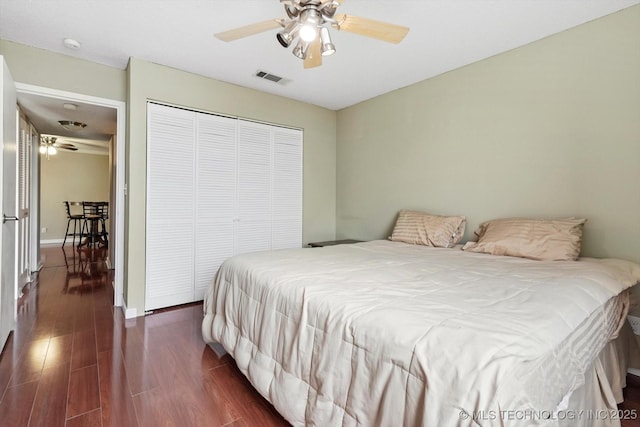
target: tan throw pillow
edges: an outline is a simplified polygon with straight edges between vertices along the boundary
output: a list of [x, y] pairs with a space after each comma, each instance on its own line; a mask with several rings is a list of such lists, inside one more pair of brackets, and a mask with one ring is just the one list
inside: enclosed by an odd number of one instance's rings
[[488, 221], [481, 224], [475, 233], [478, 237], [478, 242], [467, 242], [462, 249], [466, 251], [528, 258], [538, 260], [576, 260], [580, 253], [583, 229], [586, 219], [582, 218], [573, 218], [554, 220], [515, 218], [507, 218]]
[[400, 210], [399, 214], [392, 233], [389, 239], [393, 241], [397, 241], [412, 244], [436, 247], [452, 247], [461, 240], [465, 229], [466, 221], [465, 216], [442, 216], [432, 215], [422, 212], [407, 210]]

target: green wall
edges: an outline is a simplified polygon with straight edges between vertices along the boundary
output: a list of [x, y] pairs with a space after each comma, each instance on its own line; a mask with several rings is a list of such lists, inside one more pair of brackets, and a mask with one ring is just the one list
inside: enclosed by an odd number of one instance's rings
[[146, 100], [154, 100], [211, 112], [215, 112], [304, 129], [303, 188], [303, 242], [332, 239], [335, 235], [336, 123], [336, 112], [308, 104], [226, 83], [133, 58], [129, 62], [128, 73], [129, 88], [128, 95], [128, 161], [127, 236], [125, 256], [127, 288], [126, 297], [128, 308], [136, 308], [139, 315], [144, 310], [145, 280], [145, 219], [146, 197]]
[[387, 238], [400, 208], [412, 208], [439, 214], [468, 216], [466, 241], [480, 222], [494, 218], [514, 216], [545, 217], [583, 216], [587, 218], [583, 248], [584, 256], [617, 257], [640, 261], [640, 6], [636, 6], [525, 46], [375, 98], [337, 112], [337, 236], [341, 238], [372, 239]]
[[126, 71], [119, 69], [72, 57], [0, 39], [0, 54], [4, 55], [14, 81], [54, 89], [121, 101], [125, 101], [127, 92]]

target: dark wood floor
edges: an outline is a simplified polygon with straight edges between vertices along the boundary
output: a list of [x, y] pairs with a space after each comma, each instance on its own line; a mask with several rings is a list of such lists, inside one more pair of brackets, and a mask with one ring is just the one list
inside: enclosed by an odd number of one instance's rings
[[627, 386], [624, 391], [624, 402], [619, 406], [621, 416], [626, 417], [621, 420], [622, 427], [640, 427], [640, 377], [633, 375], [627, 375]]
[[[125, 320], [119, 308], [113, 309], [112, 273], [105, 268], [102, 250], [74, 250], [68, 245], [64, 252], [59, 248], [44, 248], [45, 264], [36, 282], [28, 287], [19, 305], [17, 326], [0, 357], [0, 426], [106, 426], [283, 426], [287, 424], [251, 386], [228, 356], [219, 359], [201, 339], [202, 305], [196, 304], [155, 313], [142, 318]], [[640, 378], [631, 376], [621, 408], [640, 414]], [[640, 427], [640, 420], [622, 420], [622, 427]]]
[[68, 244], [63, 252], [59, 247], [43, 249], [45, 264], [36, 282], [28, 287], [19, 305], [17, 326], [0, 357], [0, 426], [119, 426], [281, 426], [287, 424], [277, 413], [251, 386], [228, 356], [219, 359], [201, 338], [202, 304], [195, 304], [126, 321], [119, 308], [113, 308], [112, 273], [105, 268], [102, 250], [75, 250]]

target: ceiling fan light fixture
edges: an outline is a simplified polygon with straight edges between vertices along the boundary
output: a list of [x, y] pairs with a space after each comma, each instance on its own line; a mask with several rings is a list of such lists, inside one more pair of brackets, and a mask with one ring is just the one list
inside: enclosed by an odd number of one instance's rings
[[53, 146], [56, 142], [57, 138], [58, 137], [41, 135], [40, 142], [39, 152], [46, 156], [47, 161], [50, 155], [55, 155], [57, 152], [56, 148]]
[[293, 5], [289, 4], [285, 4], [284, 7], [288, 17], [291, 19], [294, 19], [298, 17], [300, 12], [298, 8], [297, 8]]
[[275, 29], [279, 29], [276, 35], [277, 40], [284, 48], [288, 48], [297, 42], [291, 52], [298, 58], [303, 59], [305, 69], [314, 68], [322, 65], [322, 56], [328, 56], [336, 53], [336, 48], [331, 38], [329, 29], [333, 28], [339, 31], [352, 33], [394, 44], [400, 43], [409, 32], [409, 28], [402, 26], [346, 14], [336, 14], [339, 7], [343, 4], [345, 0], [278, 0], [284, 7], [286, 15], [284, 18], [272, 19], [217, 33], [215, 37], [224, 42], [229, 42], [252, 35]]
[[321, 47], [321, 56], [328, 56], [334, 54], [336, 51], [335, 45], [332, 42], [329, 31], [327, 27], [323, 27], [320, 29]]
[[88, 126], [84, 123], [75, 121], [65, 120], [61, 120], [57, 122], [66, 130], [75, 131], [80, 130]]
[[317, 28], [313, 25], [308, 23], [303, 25], [302, 26], [299, 31], [299, 35], [302, 40], [306, 42], [311, 42], [315, 40], [317, 36]]
[[312, 42], [317, 38], [318, 34], [318, 27], [320, 23], [320, 16], [317, 10], [312, 8], [304, 9], [300, 15], [299, 21], [301, 25], [298, 34], [300, 38], [306, 42]]
[[306, 42], [302, 40], [299, 40], [298, 44], [296, 46], [292, 51], [293, 54], [300, 59], [304, 60], [306, 58], [309, 47], [309, 43]]
[[276, 37], [278, 41], [284, 48], [288, 48], [295, 37], [298, 31], [299, 23], [296, 21], [291, 21], [283, 30], [277, 33]]

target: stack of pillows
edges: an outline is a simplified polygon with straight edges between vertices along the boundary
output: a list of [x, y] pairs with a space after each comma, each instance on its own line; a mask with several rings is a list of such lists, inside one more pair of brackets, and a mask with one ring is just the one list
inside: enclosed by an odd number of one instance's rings
[[[507, 218], [487, 221], [482, 223], [475, 232], [478, 241], [467, 243], [461, 248], [465, 251], [527, 258], [536, 260], [557, 261], [576, 260], [580, 253], [583, 230], [586, 218], [573, 218], [549, 220], [545, 219]], [[455, 246], [462, 239], [467, 219], [463, 216], [440, 216], [412, 210], [400, 210], [390, 240], [412, 244], [448, 248]]]

